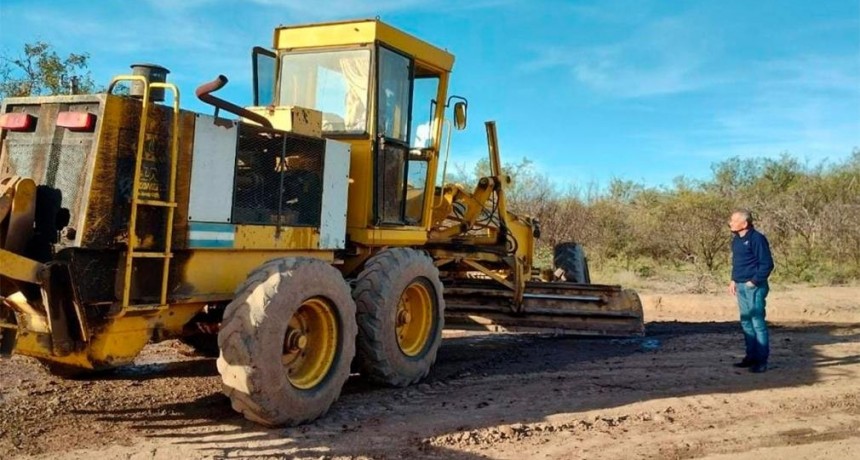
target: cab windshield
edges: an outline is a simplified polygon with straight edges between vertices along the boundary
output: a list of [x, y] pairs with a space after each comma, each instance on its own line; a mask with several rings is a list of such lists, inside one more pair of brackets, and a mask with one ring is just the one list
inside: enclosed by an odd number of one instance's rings
[[342, 134], [363, 134], [367, 132], [369, 75], [370, 65], [370, 50], [359, 50], [293, 53], [282, 54], [281, 58], [279, 98], [280, 105], [306, 107], [322, 112], [322, 130], [327, 133]]

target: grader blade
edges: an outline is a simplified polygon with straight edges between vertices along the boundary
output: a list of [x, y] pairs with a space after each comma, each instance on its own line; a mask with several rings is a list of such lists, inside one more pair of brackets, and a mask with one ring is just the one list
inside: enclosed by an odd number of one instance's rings
[[527, 282], [523, 302], [519, 309], [512, 307], [513, 292], [497, 283], [484, 280], [467, 280], [450, 284], [445, 286], [446, 316], [446, 326], [455, 328], [482, 329], [498, 331], [550, 332], [578, 335], [616, 336], [621, 337], [644, 335], [644, 327], [641, 301], [635, 291], [611, 285], [533, 282]]

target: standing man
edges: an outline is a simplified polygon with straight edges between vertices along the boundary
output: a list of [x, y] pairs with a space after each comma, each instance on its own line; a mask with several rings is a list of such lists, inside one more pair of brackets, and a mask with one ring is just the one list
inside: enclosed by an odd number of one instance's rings
[[740, 320], [745, 339], [746, 354], [742, 361], [734, 364], [735, 367], [748, 368], [751, 372], [758, 373], [766, 372], [769, 353], [769, 344], [768, 331], [765, 319], [765, 300], [769, 290], [768, 279], [774, 265], [768, 241], [764, 235], [754, 229], [751, 212], [743, 208], [733, 211], [728, 225], [733, 233], [732, 246], [732, 279], [729, 286], [729, 293], [737, 296], [740, 314]]

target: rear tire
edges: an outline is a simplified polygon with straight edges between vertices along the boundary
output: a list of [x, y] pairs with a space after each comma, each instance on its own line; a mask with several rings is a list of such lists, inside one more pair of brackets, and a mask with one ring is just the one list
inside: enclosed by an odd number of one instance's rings
[[556, 245], [554, 249], [554, 265], [556, 272], [560, 269], [562, 273], [559, 279], [565, 281], [581, 284], [589, 284], [591, 283], [587, 260], [583, 246], [577, 243], [569, 242]]
[[338, 397], [350, 371], [350, 365], [355, 353], [355, 305], [349, 289], [340, 272], [325, 262], [307, 258], [287, 258], [269, 262], [256, 269], [237, 291], [235, 299], [227, 306], [218, 337], [221, 352], [217, 362], [225, 393], [231, 400], [232, 407], [248, 419], [268, 426], [295, 425], [310, 421], [323, 415]]
[[436, 358], [444, 325], [444, 308], [443, 287], [439, 278], [439, 273], [431, 258], [423, 252], [407, 248], [395, 248], [381, 251], [368, 261], [356, 281], [353, 293], [358, 311], [357, 320], [359, 328], [356, 359], [357, 367], [362, 374], [372, 380], [386, 385], [400, 387], [412, 384], [426, 377]]

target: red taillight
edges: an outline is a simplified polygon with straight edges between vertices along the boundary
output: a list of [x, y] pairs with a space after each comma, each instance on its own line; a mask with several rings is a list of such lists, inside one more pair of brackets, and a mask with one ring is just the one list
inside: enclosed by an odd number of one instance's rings
[[8, 113], [0, 115], [0, 129], [4, 129], [12, 131], [28, 131], [32, 129], [35, 124], [35, 117], [29, 114], [21, 112], [14, 113]]
[[59, 112], [57, 120], [57, 126], [67, 128], [76, 131], [92, 131], [95, 124], [95, 115], [87, 112], [70, 112]]

